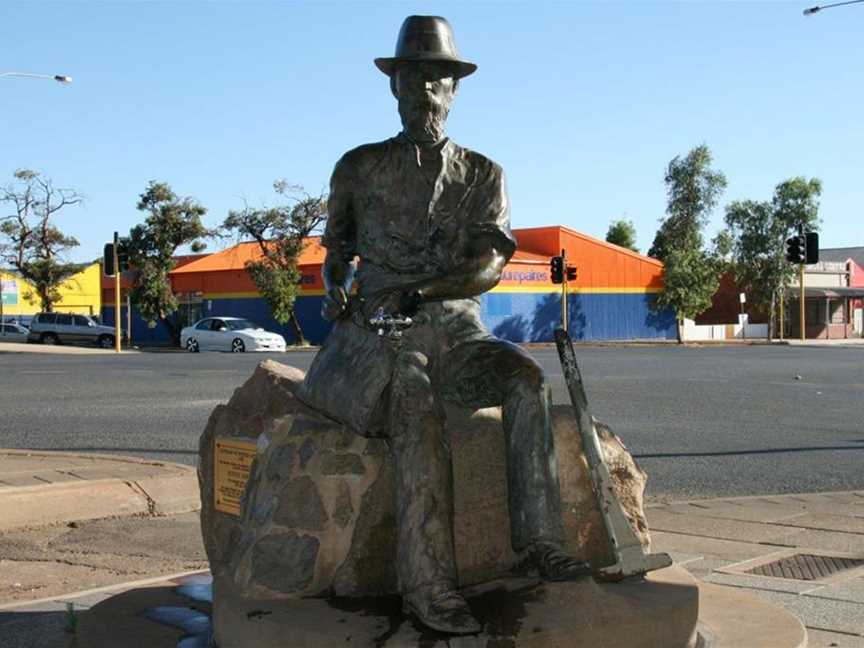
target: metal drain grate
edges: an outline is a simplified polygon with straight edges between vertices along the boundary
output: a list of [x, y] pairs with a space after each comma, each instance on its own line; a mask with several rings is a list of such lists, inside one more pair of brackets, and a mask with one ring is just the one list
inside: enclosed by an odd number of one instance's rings
[[864, 560], [808, 554], [796, 554], [791, 556], [755, 567], [746, 571], [746, 573], [771, 577], [811, 581], [823, 579], [838, 573], [864, 565]]

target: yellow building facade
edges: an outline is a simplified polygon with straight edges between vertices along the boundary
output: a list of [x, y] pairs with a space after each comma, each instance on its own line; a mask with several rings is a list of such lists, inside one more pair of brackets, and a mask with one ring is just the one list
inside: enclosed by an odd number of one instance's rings
[[[88, 315], [99, 315], [101, 311], [101, 264], [97, 262], [88, 266], [65, 281], [59, 290], [62, 299], [54, 305], [55, 312], [74, 313]], [[2, 313], [4, 317], [12, 315], [33, 315], [43, 310], [41, 302], [31, 284], [14, 274], [0, 270], [0, 281], [2, 300]]]

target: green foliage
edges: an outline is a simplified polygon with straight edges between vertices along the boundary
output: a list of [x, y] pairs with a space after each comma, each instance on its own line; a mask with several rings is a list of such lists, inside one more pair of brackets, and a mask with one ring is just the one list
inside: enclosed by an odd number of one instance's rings
[[65, 257], [69, 250], [79, 245], [76, 239], [63, 233], [53, 222], [54, 215], [63, 208], [83, 202], [84, 198], [72, 189], [56, 188], [51, 180], [32, 170], [20, 169], [14, 173], [15, 180], [0, 189], [0, 203], [7, 204], [12, 208], [11, 213], [0, 216], [0, 263], [11, 267], [24, 279], [31, 283], [41, 304], [41, 309], [50, 312], [61, 297], [59, 289], [63, 282], [82, 269], [84, 265], [69, 262]]
[[821, 182], [818, 178], [807, 179], [802, 176], [798, 176], [784, 181], [777, 185], [772, 201], [772, 205], [778, 216], [782, 221], [786, 222], [791, 229], [796, 229], [800, 226], [806, 231], [818, 231], [820, 224], [818, 213], [819, 204], [818, 199], [821, 194], [822, 188]]
[[678, 337], [681, 342], [681, 326], [684, 318], [694, 318], [710, 306], [719, 283], [729, 245], [728, 237], [715, 238], [713, 251], [705, 251], [702, 231], [727, 184], [726, 178], [722, 173], [711, 168], [712, 159], [708, 147], [703, 144], [693, 149], [683, 158], [677, 156], [669, 163], [664, 180], [667, 188], [667, 215], [657, 233], [649, 255], [659, 259], [664, 263], [663, 277], [664, 289], [657, 301], [658, 306], [671, 308], [675, 313], [679, 328]]
[[817, 179], [808, 180], [802, 177], [796, 177], [782, 182], [776, 186], [771, 202], [746, 200], [733, 202], [727, 206], [725, 219], [733, 241], [732, 252], [736, 281], [748, 295], [749, 303], [761, 310], [770, 314], [771, 322], [769, 329], [773, 334], [774, 308], [775, 301], [793, 279], [796, 267], [785, 260], [785, 241], [802, 227], [806, 231], [818, 231], [818, 198], [821, 193], [821, 182]]
[[178, 303], [170, 285], [170, 273], [174, 266], [173, 258], [178, 248], [185, 245], [191, 245], [193, 250], [202, 250], [204, 245], [201, 239], [212, 234], [200, 221], [207, 209], [191, 198], [179, 198], [167, 183], [151, 181], [138, 201], [137, 208], [147, 214], [144, 222], [134, 227], [130, 232], [127, 246], [130, 265], [135, 272], [131, 295], [131, 300], [150, 327], [155, 327], [158, 321], [164, 322], [175, 341], [179, 336], [179, 326], [169, 317], [178, 309]]
[[299, 292], [302, 273], [298, 265], [299, 259], [306, 245], [306, 239], [326, 220], [326, 202], [323, 196], [313, 196], [306, 193], [302, 187], [279, 180], [273, 185], [276, 192], [286, 200], [285, 204], [270, 208], [251, 209], [247, 206], [241, 211], [230, 211], [222, 226], [225, 231], [235, 233], [242, 239], [251, 240], [257, 243], [261, 255], [259, 259], [247, 262], [246, 268], [261, 294], [267, 303], [275, 320], [282, 324], [288, 323], [292, 328], [296, 344], [304, 344], [305, 340], [294, 307]]
[[295, 302], [300, 290], [299, 286], [302, 274], [297, 266], [289, 267], [277, 267], [272, 262], [265, 260], [247, 262], [246, 268], [258, 289], [264, 297], [269, 306], [274, 319], [281, 324], [288, 323], [293, 313]]
[[638, 253], [639, 249], [636, 246], [636, 232], [635, 227], [632, 221], [620, 219], [612, 222], [607, 230], [606, 239], [607, 242], [626, 248]]
[[648, 255], [665, 262], [667, 254], [672, 250], [693, 249], [701, 248], [703, 244], [702, 230], [707, 224], [711, 212], [728, 184], [724, 174], [711, 168], [712, 157], [707, 146], [703, 144], [693, 149], [683, 159], [677, 155], [668, 165], [664, 180], [667, 188], [667, 215], [662, 221]]
[[720, 275], [717, 255], [703, 250], [702, 249], [673, 249], [668, 253], [663, 272], [664, 288], [657, 301], [659, 306], [672, 308], [679, 323], [684, 319], [693, 319], [709, 307], [718, 288]]

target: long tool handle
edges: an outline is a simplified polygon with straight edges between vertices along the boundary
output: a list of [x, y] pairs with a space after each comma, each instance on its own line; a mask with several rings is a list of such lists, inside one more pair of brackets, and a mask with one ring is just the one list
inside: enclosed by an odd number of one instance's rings
[[584, 386], [570, 337], [565, 330], [558, 328], [554, 334], [564, 376], [575, 413], [583, 450], [590, 470], [592, 486], [615, 559], [615, 564], [600, 570], [600, 575], [615, 579], [639, 574], [671, 565], [671, 560], [667, 554], [645, 554], [640, 541], [625, 514], [615, 491], [612, 479], [604, 459], [595, 427], [595, 421], [591, 415]]

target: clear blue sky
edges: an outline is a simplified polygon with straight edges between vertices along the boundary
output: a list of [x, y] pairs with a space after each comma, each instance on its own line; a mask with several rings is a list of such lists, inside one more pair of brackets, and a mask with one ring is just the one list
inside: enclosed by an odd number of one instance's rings
[[149, 180], [165, 180], [180, 194], [195, 197], [209, 209], [207, 224], [217, 225], [231, 208], [273, 201], [272, 181], [282, 177], [315, 192], [326, 187], [334, 162], [350, 147], [388, 137], [399, 131], [398, 114], [385, 77], [371, 63], [375, 56], [391, 56], [401, 21], [411, 13], [444, 15], [452, 22], [461, 54], [480, 68], [463, 82], [447, 128], [452, 139], [500, 162], [508, 175], [514, 227], [561, 224], [603, 239], [610, 220], [624, 216], [635, 221], [640, 249], [649, 248], [665, 206], [663, 171], [669, 159], [705, 142], [730, 183], [707, 234], [712, 235], [722, 223], [722, 206], [737, 198], [769, 199], [777, 182], [795, 175], [817, 176], [824, 182], [822, 247], [864, 245], [864, 113], [864, 4], [830, 9], [806, 19], [801, 10], [813, 2], [681, 2], [677, 3], [483, 2], [50, 2], [6, 0], [0, 13], [1, 69], [72, 75], [70, 87], [34, 79], [0, 78], [0, 181], [7, 182], [19, 167], [41, 170], [59, 185], [73, 187], [89, 197], [86, 206], [61, 212], [56, 224], [82, 242], [72, 257], [81, 261], [97, 257], [115, 229], [124, 232], [142, 219], [134, 204]]

